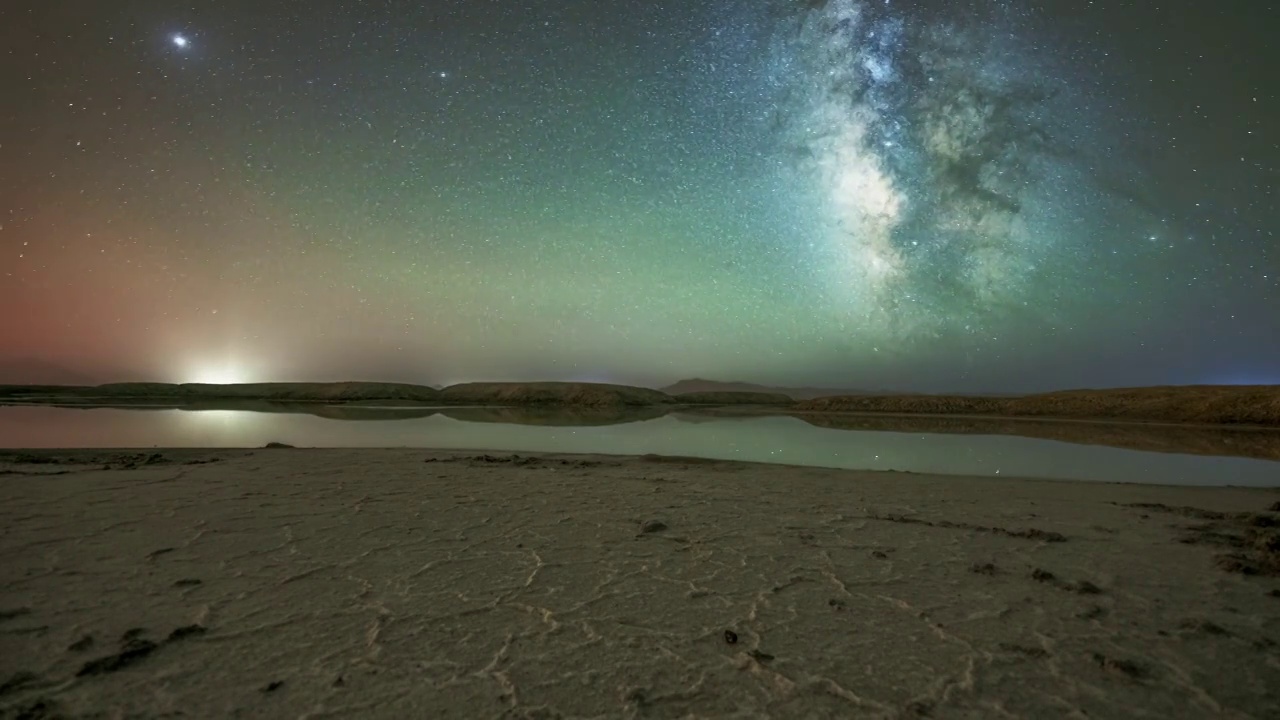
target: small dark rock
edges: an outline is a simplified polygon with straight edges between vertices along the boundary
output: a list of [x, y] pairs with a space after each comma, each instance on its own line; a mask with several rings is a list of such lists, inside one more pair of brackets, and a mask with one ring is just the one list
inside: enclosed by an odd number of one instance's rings
[[761, 651], [757, 649], [753, 649], [748, 652], [749, 656], [760, 662], [767, 662], [773, 660], [775, 656]]
[[199, 624], [191, 624], [174, 629], [168, 636], [168, 641], [174, 641], [189, 637], [201, 635], [207, 633], [207, 628]]
[[847, 609], [847, 604], [843, 600], [839, 599], [829, 599], [828, 605], [839, 611]]
[[91, 648], [94, 643], [94, 639], [92, 635], [86, 635], [68, 646], [68, 651], [77, 652], [82, 652]]
[[1105, 610], [1100, 606], [1096, 605], [1092, 605], [1077, 614], [1076, 617], [1081, 619], [1090, 620], [1099, 618], [1105, 615]]
[[1270, 597], [1280, 598], [1280, 589], [1273, 589], [1266, 594]]
[[1280, 512], [1280, 501], [1276, 501], [1269, 506], [1268, 510], [1272, 512]]
[[1074, 591], [1080, 594], [1101, 594], [1102, 592], [1101, 588], [1088, 581], [1078, 581], [1073, 587]]
[[154, 560], [158, 557], [162, 555], [170, 553], [175, 551], [175, 548], [170, 547], [166, 547], [155, 550], [148, 554], [147, 559], [150, 560]]
[[1035, 568], [1032, 573], [1032, 578], [1037, 581], [1042, 582], [1050, 582], [1056, 580], [1056, 576], [1050, 572], [1039, 568]]
[[731, 630], [725, 630], [724, 635], [725, 641], [729, 644], [733, 644], [737, 643], [738, 639], [738, 635]]
[[147, 631], [143, 628], [131, 628], [122, 635], [121, 642], [126, 643], [130, 642], [140, 637]]
[[652, 519], [643, 522], [640, 528], [641, 534], [659, 532], [665, 530], [668, 526], [662, 521]]
[[992, 563], [976, 563], [970, 566], [970, 571], [977, 574], [989, 575], [994, 575], [998, 572], [996, 566]]
[[871, 557], [878, 559], [887, 559], [888, 555], [882, 551], [877, 550], [871, 552]]
[[202, 584], [202, 580], [195, 578], [185, 578], [179, 580], [174, 583], [173, 587], [194, 587]]
[[262, 688], [260, 692], [269, 693], [273, 692], [281, 688], [284, 684], [284, 680], [276, 680], [271, 682]]
[[346, 684], [345, 680], [343, 676], [340, 675], [333, 681], [332, 686], [335, 687], [342, 687]]

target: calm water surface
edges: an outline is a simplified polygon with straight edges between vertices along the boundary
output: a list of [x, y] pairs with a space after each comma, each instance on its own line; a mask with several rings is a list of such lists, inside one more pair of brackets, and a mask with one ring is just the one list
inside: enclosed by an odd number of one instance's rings
[[[674, 415], [599, 426], [470, 422], [437, 415], [368, 420], [331, 419], [310, 414], [253, 412], [236, 410], [120, 409], [67, 409], [47, 407], [0, 407], [0, 448], [257, 447], [272, 441], [301, 446], [342, 447], [407, 447], [626, 454], [652, 453], [831, 467], [971, 475], [997, 475], [1125, 482], [1211, 485], [1280, 486], [1280, 461], [1148, 452], [1013, 436], [854, 431], [816, 427], [793, 417], [712, 418]], [[575, 422], [575, 418], [543, 414], [537, 422]]]

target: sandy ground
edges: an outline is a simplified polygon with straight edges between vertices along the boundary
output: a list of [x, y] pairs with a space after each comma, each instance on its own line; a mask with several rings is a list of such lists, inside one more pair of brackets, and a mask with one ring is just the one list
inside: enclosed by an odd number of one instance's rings
[[0, 717], [527, 718], [589, 717], [1280, 718], [1280, 586], [1275, 555], [1278, 492], [924, 476], [671, 459], [403, 450], [261, 450], [252, 451], [60, 452], [0, 457]]

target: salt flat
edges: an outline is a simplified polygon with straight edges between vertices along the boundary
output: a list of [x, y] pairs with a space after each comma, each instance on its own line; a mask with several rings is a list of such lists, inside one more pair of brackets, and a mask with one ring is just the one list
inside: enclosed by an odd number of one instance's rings
[[0, 712], [3, 717], [227, 717], [518, 718], [591, 717], [1280, 718], [1280, 593], [1277, 491], [927, 476], [662, 458], [400, 450], [259, 449], [249, 450], [66, 451], [0, 454]]

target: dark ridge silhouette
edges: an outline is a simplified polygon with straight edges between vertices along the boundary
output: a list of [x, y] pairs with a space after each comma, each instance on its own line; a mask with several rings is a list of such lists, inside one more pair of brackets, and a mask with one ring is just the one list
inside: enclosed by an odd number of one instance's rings
[[790, 396], [779, 393], [734, 391], [720, 391], [716, 392], [694, 392], [682, 393], [674, 395], [675, 400], [683, 404], [704, 405], [791, 405], [794, 401]]

